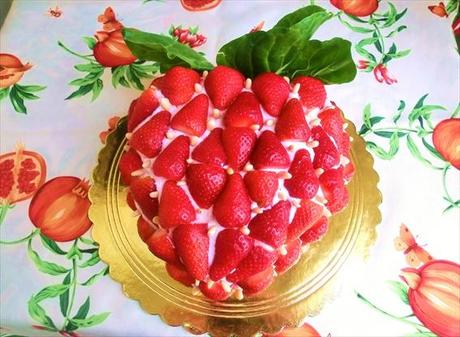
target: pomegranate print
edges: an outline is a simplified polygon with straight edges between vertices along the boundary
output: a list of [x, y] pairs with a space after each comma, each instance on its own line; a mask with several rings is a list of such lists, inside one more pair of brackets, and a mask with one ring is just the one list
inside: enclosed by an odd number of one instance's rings
[[401, 276], [402, 280], [407, 283], [409, 287], [408, 294], [409, 303], [416, 317], [430, 330], [441, 337], [456, 337], [460, 335], [460, 313], [459, 309], [460, 297], [460, 265], [454, 262], [443, 260], [433, 260], [423, 265], [420, 269], [408, 268], [402, 269]]
[[71, 241], [81, 236], [90, 228], [91, 224], [87, 214], [90, 204], [87, 194], [89, 187], [88, 181], [76, 177], [68, 176], [60, 176], [52, 179], [45, 183], [36, 194], [32, 200], [29, 209], [29, 217], [31, 221], [36, 227], [40, 229], [42, 234], [55, 241], [62, 242]]

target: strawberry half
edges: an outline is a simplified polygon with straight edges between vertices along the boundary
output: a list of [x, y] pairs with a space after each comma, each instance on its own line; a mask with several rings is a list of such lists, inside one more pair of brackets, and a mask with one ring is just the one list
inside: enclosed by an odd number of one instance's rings
[[324, 106], [327, 94], [324, 86], [322, 82], [315, 78], [304, 76], [297, 76], [292, 82], [293, 87], [296, 83], [300, 83], [299, 95], [303, 105], [305, 105], [308, 109], [321, 108]]
[[159, 107], [159, 103], [155, 95], [155, 88], [149, 87], [143, 92], [137, 100], [132, 102], [132, 106], [130, 106], [130, 112], [128, 115], [128, 124], [127, 122], [128, 131], [131, 132], [146, 118], [154, 111]]
[[250, 92], [241, 92], [235, 100], [230, 106], [226, 112], [224, 118], [224, 123], [226, 127], [250, 127], [254, 125], [258, 125], [259, 126], [263, 125], [263, 119], [258, 100], [254, 94]]
[[293, 219], [288, 228], [287, 240], [289, 241], [295, 239], [299, 237], [306, 231], [311, 227], [322, 217], [323, 213], [323, 206], [316, 203], [310, 200], [301, 200], [301, 207], [297, 209]]
[[192, 205], [187, 195], [181, 187], [177, 186], [176, 182], [169, 180], [164, 184], [160, 200], [159, 211], [160, 224], [164, 228], [172, 228], [182, 224], [188, 224], [195, 220], [196, 216], [195, 210]]
[[225, 229], [218, 234], [215, 245], [215, 254], [213, 263], [210, 268], [210, 276], [211, 280], [217, 281], [228, 275], [231, 271], [237, 267], [240, 263], [249, 253], [253, 245], [253, 239], [245, 235], [238, 230], [230, 229]]
[[349, 196], [348, 191], [344, 183], [342, 169], [331, 169], [326, 171], [321, 175], [319, 179], [324, 195], [327, 200], [327, 208], [334, 214], [338, 212], [344, 208], [348, 204]]
[[161, 111], [153, 116], [151, 119], [135, 132], [133, 133], [132, 137], [129, 142], [129, 145], [147, 157], [152, 158], [159, 154], [162, 146], [162, 142], [168, 129], [168, 127], [171, 115], [168, 111]]
[[290, 140], [301, 140], [305, 141], [309, 139], [310, 135], [310, 130], [305, 118], [301, 103], [296, 99], [290, 99], [283, 108], [276, 124], [275, 129], [276, 134], [281, 141]]
[[127, 201], [128, 206], [134, 211], [136, 211], [137, 210], [133, 196], [131, 192], [128, 192], [127, 195], [126, 199]]
[[314, 168], [322, 168], [326, 170], [330, 169], [339, 164], [340, 160], [340, 156], [336, 147], [332, 141], [322, 128], [318, 127], [313, 127], [312, 132], [313, 138], [319, 142], [319, 146], [315, 147], [314, 150], [315, 155], [314, 157], [313, 164]]
[[223, 189], [225, 185], [227, 177], [226, 172], [221, 168], [213, 165], [203, 164], [192, 164], [187, 168], [186, 177], [187, 184], [191, 195], [199, 207], [206, 209], [211, 207]]
[[190, 141], [189, 137], [181, 135], [174, 139], [160, 154], [157, 158], [153, 165], [153, 171], [155, 175], [163, 177], [167, 179], [180, 180], [184, 176], [187, 164], [186, 160], [189, 156], [189, 151]]
[[350, 138], [348, 133], [344, 132], [343, 128], [345, 121], [342, 116], [342, 113], [340, 109], [336, 107], [324, 110], [317, 115], [321, 119], [321, 124], [324, 130], [329, 136], [333, 138], [337, 146], [339, 153], [344, 155], [348, 155], [350, 148]]
[[319, 181], [312, 165], [309, 152], [303, 149], [297, 151], [289, 171], [293, 177], [284, 181], [284, 185], [288, 191], [291, 197], [306, 199], [311, 199], [317, 194], [319, 187]]
[[227, 280], [234, 282], [238, 282], [258, 273], [273, 265], [277, 257], [277, 253], [274, 251], [269, 251], [259, 246], [254, 246], [247, 256], [247, 257], [243, 259], [234, 272], [227, 276]]
[[176, 250], [184, 265], [187, 272], [194, 278], [198, 280], [203, 280], [206, 278], [209, 269], [208, 262], [209, 240], [207, 232], [207, 224], [185, 224], [176, 228], [173, 233], [173, 240]]
[[259, 207], [265, 207], [269, 206], [272, 202], [274, 196], [278, 188], [278, 177], [275, 172], [265, 171], [259, 171], [255, 170], [249, 172], [245, 175], [244, 180], [247, 190], [252, 200], [256, 202]]
[[289, 201], [280, 201], [268, 210], [266, 210], [262, 213], [255, 216], [249, 224], [250, 236], [256, 239], [264, 242], [276, 248], [281, 246], [286, 241], [287, 235], [287, 230], [291, 205]]
[[131, 183], [130, 190], [132, 194], [134, 199], [141, 209], [143, 213], [147, 218], [151, 219], [158, 214], [158, 198], [154, 198], [150, 197], [150, 193], [156, 191], [156, 187], [155, 182], [152, 178], [148, 177], [143, 177], [139, 178], [134, 178]]
[[131, 149], [128, 151], [123, 153], [120, 158], [119, 165], [119, 169], [121, 177], [122, 183], [126, 185], [130, 184], [133, 178], [131, 173], [142, 168], [142, 161], [140, 157], [135, 150]]
[[185, 269], [185, 267], [181, 264], [174, 264], [166, 263], [166, 269], [168, 273], [172, 278], [186, 286], [191, 286], [194, 284], [195, 280]]
[[222, 128], [214, 128], [210, 133], [203, 141], [196, 146], [192, 153], [192, 158], [197, 161], [204, 163], [217, 165], [222, 166], [226, 163], [227, 159], [223, 145], [221, 137], [222, 137]]
[[179, 263], [174, 246], [168, 233], [162, 229], [158, 229], [145, 241], [148, 246], [149, 250], [156, 256], [161, 259], [169, 263]]
[[285, 148], [281, 143], [277, 136], [273, 132], [266, 130], [258, 138], [255, 146], [251, 156], [251, 162], [256, 169], [279, 168], [288, 168], [290, 163], [290, 159], [288, 154]]
[[221, 282], [211, 283], [204, 282], [200, 282], [199, 287], [200, 291], [208, 298], [217, 301], [223, 301], [230, 297], [231, 292], [226, 292], [224, 288], [223, 287]]
[[238, 283], [243, 289], [243, 293], [247, 296], [250, 296], [258, 293], [264, 290], [270, 286], [273, 281], [274, 277], [273, 268], [269, 266], [269, 268]]
[[205, 88], [214, 106], [219, 109], [226, 109], [234, 100], [243, 89], [245, 80], [243, 75], [236, 70], [228, 67], [219, 65], [209, 72], [204, 83]]
[[229, 127], [223, 130], [222, 137], [222, 141], [225, 151], [228, 163], [229, 166], [236, 170], [241, 170], [248, 161], [256, 141], [256, 135], [254, 131], [250, 129], [244, 128]]
[[290, 85], [280, 76], [276, 74], [272, 73], [264, 73], [259, 75], [255, 78], [253, 82], [252, 89], [261, 103], [264, 109], [272, 116], [278, 116], [289, 95], [290, 91]]
[[190, 100], [195, 91], [195, 83], [200, 83], [200, 75], [196, 71], [179, 66], [175, 66], [168, 70], [165, 75], [154, 80], [152, 84], [161, 90], [162, 94], [168, 98], [172, 104], [177, 105], [183, 104]]
[[149, 238], [155, 231], [155, 228], [151, 225], [141, 216], [138, 219], [137, 223], [137, 227], [138, 233], [142, 241], [146, 242]]
[[196, 136], [200, 136], [206, 131], [207, 125], [207, 121], [209, 102], [207, 95], [202, 94], [195, 97], [180, 110], [172, 119], [171, 123], [171, 127], [176, 130], [181, 131], [189, 135]]
[[275, 264], [275, 270], [280, 274], [285, 272], [289, 269], [295, 264], [296, 264], [300, 257], [301, 251], [302, 241], [296, 238], [295, 240], [288, 242], [286, 246], [287, 254], [285, 255], [279, 255], [279, 256]]
[[243, 180], [239, 174], [235, 173], [228, 178], [225, 186], [222, 192], [217, 199], [213, 208], [213, 213], [217, 221], [224, 227], [240, 227], [246, 224], [250, 220], [251, 210], [251, 201], [245, 188]]
[[324, 216], [322, 216], [314, 225], [303, 234], [300, 238], [303, 243], [304, 244], [308, 244], [317, 241], [327, 232], [328, 226], [328, 218]]

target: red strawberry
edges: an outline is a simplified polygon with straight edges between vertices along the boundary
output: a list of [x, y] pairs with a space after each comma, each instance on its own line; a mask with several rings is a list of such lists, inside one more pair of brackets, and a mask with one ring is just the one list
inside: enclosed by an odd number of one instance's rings
[[159, 107], [159, 103], [155, 95], [155, 88], [149, 87], [144, 91], [136, 101], [136, 103], [132, 102], [132, 110], [130, 109], [130, 113], [128, 113], [128, 131], [132, 132], [135, 128], [138, 125], [154, 111]]
[[169, 263], [180, 263], [176, 255], [175, 249], [170, 237], [167, 232], [162, 229], [158, 229], [145, 241], [148, 246], [149, 250], [156, 256], [161, 259]]
[[222, 285], [222, 283], [218, 282], [217, 283], [209, 284], [206, 282], [200, 282], [199, 287], [200, 291], [208, 298], [217, 301], [223, 301], [227, 299], [230, 295], [231, 293], [225, 291]]
[[168, 273], [172, 278], [186, 286], [190, 286], [194, 284], [195, 280], [185, 269], [185, 267], [181, 264], [174, 264], [166, 263], [166, 269]]
[[304, 76], [297, 76], [292, 82], [293, 87], [296, 83], [300, 83], [299, 95], [303, 105], [307, 107], [308, 109], [321, 108], [324, 106], [326, 98], [326, 91], [324, 86], [322, 82], [315, 78]]
[[195, 83], [200, 83], [200, 75], [196, 71], [179, 66], [175, 66], [168, 70], [165, 75], [154, 80], [152, 84], [159, 88], [164, 96], [168, 98], [173, 105], [180, 105], [185, 103], [191, 99], [195, 91]]
[[226, 112], [224, 118], [224, 122], [225, 126], [238, 127], [250, 127], [254, 125], [262, 126], [263, 122], [263, 119], [258, 100], [254, 94], [250, 92], [241, 92], [238, 96], [230, 106]]
[[327, 232], [328, 226], [328, 218], [324, 216], [322, 216], [314, 225], [303, 234], [300, 238], [302, 240], [303, 244], [308, 244], [318, 240]]
[[222, 192], [217, 199], [213, 208], [213, 213], [219, 224], [225, 227], [240, 227], [246, 224], [250, 220], [251, 212], [251, 201], [244, 185], [243, 180], [239, 174], [235, 173], [228, 178], [225, 186]]
[[349, 161], [349, 163], [343, 167], [343, 176], [346, 181], [350, 181], [353, 176], [355, 172], [355, 167], [349, 156], [346, 156], [346, 157]]
[[196, 136], [200, 136], [206, 131], [207, 125], [207, 121], [209, 102], [207, 95], [201, 94], [194, 98], [188, 103], [172, 118], [171, 125], [173, 129], [181, 131], [189, 135]]
[[274, 196], [278, 188], [278, 177], [276, 173], [268, 171], [259, 171], [251, 171], [246, 174], [244, 178], [245, 185], [252, 200], [256, 202], [260, 207], [265, 207], [269, 206], [272, 202]]
[[247, 296], [251, 296], [264, 290], [270, 286], [273, 281], [274, 275], [272, 266], [265, 270], [242, 281], [238, 283], [243, 289], [243, 293]]
[[209, 267], [208, 262], [209, 240], [207, 232], [207, 224], [183, 224], [175, 229], [173, 233], [173, 240], [177, 253], [181, 259], [188, 273], [197, 280], [204, 280], [207, 276]]
[[134, 178], [131, 183], [130, 190], [132, 194], [134, 199], [141, 209], [144, 214], [147, 218], [151, 219], [158, 214], [158, 198], [154, 198], [150, 197], [150, 193], [156, 191], [156, 187], [155, 182], [152, 178], [148, 177], [144, 177], [140, 178]]
[[127, 195], [127, 203], [130, 208], [134, 211], [136, 211], [137, 210], [133, 196], [131, 192], [128, 192]]
[[[132, 132], [132, 131], [135, 127], [134, 125], [134, 128], [131, 124], [131, 128], [129, 124], [133, 114], [134, 108], [138, 100], [139, 99], [134, 99], [130, 104], [128, 111], [127, 118], [128, 116], [128, 132]], [[132, 120], [131, 123], [133, 123]], [[136, 125], [137, 127], [137, 124]]]
[[218, 234], [215, 245], [215, 254], [213, 263], [210, 268], [210, 276], [211, 280], [217, 281], [228, 275], [231, 271], [237, 267], [243, 259], [247, 256], [251, 249], [253, 244], [253, 239], [245, 235], [238, 230], [230, 229], [225, 229]]
[[321, 127], [313, 127], [312, 132], [313, 138], [319, 142], [319, 146], [315, 147], [314, 150], [315, 155], [314, 157], [313, 164], [314, 168], [322, 168], [326, 170], [330, 169], [339, 164], [340, 160], [340, 156], [336, 147], [332, 141], [329, 137], [324, 131]]
[[226, 109], [240, 93], [244, 86], [244, 76], [236, 70], [225, 66], [218, 66], [210, 71], [205, 80], [204, 84], [206, 91], [215, 107], [219, 109]]
[[288, 140], [308, 140], [310, 136], [310, 130], [305, 118], [301, 103], [296, 99], [290, 99], [283, 108], [276, 124], [275, 129], [276, 134], [281, 141]]
[[272, 116], [278, 116], [289, 95], [290, 91], [290, 87], [288, 83], [280, 76], [276, 74], [272, 73], [264, 73], [259, 75], [255, 78], [253, 82], [252, 89], [261, 103], [265, 110]]
[[210, 164], [214, 164], [219, 166], [223, 166], [227, 160], [226, 156], [221, 139], [222, 135], [222, 128], [214, 128], [210, 133], [201, 143], [196, 146], [192, 153], [192, 158], [200, 162]]
[[249, 224], [250, 236], [266, 243], [276, 248], [282, 245], [286, 241], [288, 224], [291, 205], [289, 201], [280, 201], [271, 208], [272, 209], [266, 210], [262, 214], [258, 214], [253, 218]]
[[192, 205], [187, 195], [181, 187], [177, 186], [175, 181], [169, 180], [164, 184], [160, 200], [159, 213], [160, 223], [163, 228], [171, 228], [183, 224], [188, 224], [195, 220], [196, 216], [195, 210]]
[[348, 191], [344, 183], [342, 169], [331, 169], [324, 172], [319, 178], [320, 183], [325, 197], [328, 201], [326, 205], [329, 210], [333, 213], [336, 213], [343, 209], [348, 203], [349, 198]]
[[141, 216], [138, 219], [137, 223], [137, 227], [138, 233], [142, 241], [146, 242], [155, 231], [155, 228], [151, 225]]
[[234, 272], [228, 275], [227, 279], [231, 282], [237, 282], [243, 280], [264, 270], [270, 266], [276, 261], [277, 255], [276, 251], [268, 251], [260, 246], [254, 246], [247, 256], [247, 257], [243, 259]]
[[159, 154], [162, 146], [162, 142], [168, 129], [169, 122], [171, 116], [169, 112], [165, 111], [161, 111], [153, 116], [150, 120], [135, 132], [133, 133], [132, 137], [129, 142], [132, 147], [146, 156], [152, 158]]
[[192, 196], [199, 207], [206, 209], [210, 208], [214, 203], [216, 199], [224, 188], [227, 176], [225, 171], [221, 168], [213, 165], [203, 164], [192, 164], [187, 168], [186, 175], [186, 179], [189, 190]]
[[298, 260], [300, 256], [301, 252], [302, 241], [296, 238], [295, 240], [288, 242], [286, 246], [287, 254], [285, 255], [279, 255], [279, 256], [275, 264], [275, 270], [280, 274], [285, 272], [293, 266]]
[[297, 209], [294, 217], [288, 228], [287, 240], [289, 241], [295, 239], [299, 237], [307, 230], [312, 226], [322, 217], [323, 213], [323, 206], [316, 203], [310, 200], [301, 200], [301, 207]]
[[167, 179], [180, 180], [184, 176], [187, 164], [186, 161], [189, 155], [190, 138], [186, 136], [182, 135], [173, 140], [160, 154], [155, 161], [153, 165], [153, 171], [155, 175], [163, 177]]
[[249, 159], [252, 150], [256, 141], [256, 136], [254, 131], [246, 128], [242, 128], [228, 127], [223, 131], [222, 136], [222, 140], [223, 146], [225, 150], [226, 155], [229, 166], [236, 170], [241, 170]]
[[348, 133], [344, 132], [343, 127], [345, 121], [342, 116], [342, 113], [340, 109], [336, 107], [321, 111], [318, 116], [321, 120], [321, 124], [324, 130], [329, 136], [333, 138], [337, 146], [339, 153], [345, 155], [349, 153], [350, 147], [350, 141]]
[[140, 157], [135, 150], [131, 149], [128, 151], [123, 153], [120, 159], [119, 164], [119, 169], [121, 177], [123, 184], [128, 185], [130, 184], [133, 177], [131, 175], [132, 172], [142, 168], [142, 161]]
[[290, 163], [289, 155], [284, 147], [278, 138], [273, 132], [266, 130], [261, 134], [257, 140], [254, 150], [251, 156], [251, 162], [256, 169], [277, 168], [288, 168]]
[[291, 197], [307, 199], [311, 199], [316, 195], [319, 188], [319, 182], [315, 172], [312, 167], [309, 151], [302, 149], [297, 151], [289, 171], [293, 177], [284, 181], [284, 185], [288, 191]]

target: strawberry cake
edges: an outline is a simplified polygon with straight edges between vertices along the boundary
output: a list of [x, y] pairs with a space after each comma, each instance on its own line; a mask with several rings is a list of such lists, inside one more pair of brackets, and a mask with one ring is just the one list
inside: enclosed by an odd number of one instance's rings
[[327, 230], [329, 218], [348, 204], [347, 184], [355, 171], [350, 158], [350, 137], [345, 130], [347, 125], [339, 108], [326, 100], [326, 89], [320, 80], [300, 75], [291, 81], [274, 73], [263, 73], [252, 79], [246, 78], [237, 70], [222, 65], [202, 73], [176, 65], [158, 78], [131, 104], [128, 116], [126, 137], [128, 141], [119, 163], [122, 182], [129, 187], [127, 202], [139, 215], [137, 232], [153, 254], [164, 261], [166, 270], [172, 278], [213, 300], [223, 301], [230, 297], [239, 299], [259, 293], [270, 285], [276, 276], [285, 272], [295, 264], [311, 243], [321, 239]]

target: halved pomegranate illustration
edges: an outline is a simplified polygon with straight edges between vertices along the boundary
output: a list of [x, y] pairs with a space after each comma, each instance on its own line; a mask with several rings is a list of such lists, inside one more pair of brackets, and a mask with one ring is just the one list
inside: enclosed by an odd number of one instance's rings
[[29, 70], [33, 66], [29, 63], [23, 64], [16, 56], [11, 54], [1, 53], [0, 56], [0, 88], [6, 88], [11, 86], [17, 83], [23, 76], [25, 72]]
[[90, 204], [87, 196], [89, 187], [88, 181], [76, 177], [68, 176], [60, 176], [52, 179], [45, 183], [35, 195], [31, 202], [29, 209], [29, 218], [36, 227], [40, 229], [42, 234], [55, 241], [62, 242], [71, 241], [81, 236], [90, 228], [92, 224], [88, 217], [88, 211]]
[[217, 6], [221, 3], [222, 0], [181, 0], [181, 3], [183, 7], [187, 10], [192, 11], [202, 11], [211, 9]]
[[45, 181], [46, 173], [46, 166], [45, 161], [41, 155], [35, 152], [25, 150], [23, 144], [18, 144], [16, 151], [4, 154], [0, 156], [0, 201], [11, 205], [23, 200], [27, 199], [33, 196], [37, 189], [41, 187]]

